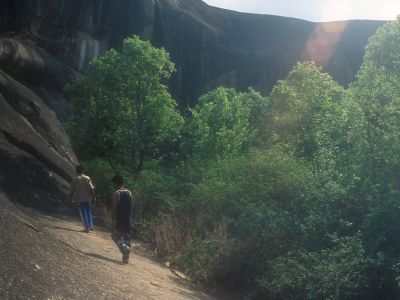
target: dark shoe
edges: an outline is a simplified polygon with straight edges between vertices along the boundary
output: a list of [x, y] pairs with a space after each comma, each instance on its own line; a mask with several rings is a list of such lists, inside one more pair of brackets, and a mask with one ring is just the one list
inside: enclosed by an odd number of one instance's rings
[[129, 254], [125, 254], [125, 252], [122, 256], [122, 261], [124, 264], [128, 264], [129, 262]]
[[88, 230], [92, 231], [95, 229], [91, 228]]
[[125, 244], [123, 244], [122, 247], [122, 261], [124, 264], [128, 264], [129, 262], [130, 248]]

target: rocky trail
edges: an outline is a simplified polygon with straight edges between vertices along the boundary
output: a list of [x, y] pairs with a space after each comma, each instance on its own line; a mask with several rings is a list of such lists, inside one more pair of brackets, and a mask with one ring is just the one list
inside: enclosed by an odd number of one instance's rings
[[[83, 256], [82, 259], [87, 259], [91, 261], [96, 272], [107, 274], [108, 279], [107, 282], [97, 282], [107, 289], [107, 293], [103, 292], [100, 296], [106, 296], [113, 293], [121, 298], [138, 299], [210, 299], [212, 298], [200, 292], [192, 290], [189, 282], [182, 278], [174, 271], [155, 262], [154, 261], [139, 254], [141, 245], [137, 243], [133, 243], [133, 251], [129, 264], [125, 265], [121, 263], [121, 254], [113, 242], [110, 237], [110, 233], [101, 228], [97, 228], [89, 234], [81, 232], [82, 228], [81, 224], [75, 219], [67, 219], [62, 216], [48, 216], [42, 215], [37, 218], [45, 232], [46, 232]], [[142, 296], [136, 296], [137, 291], [141, 291]], [[92, 280], [97, 280], [94, 274]]]
[[0, 193], [0, 228], [1, 240], [0, 255], [1, 259], [0, 270], [0, 299], [215, 299], [214, 297], [193, 288], [190, 282], [178, 273], [156, 262], [143, 254], [143, 250], [140, 244], [135, 242], [129, 265], [121, 264], [121, 255], [106, 230], [98, 227], [90, 234], [82, 232], [82, 227], [78, 219], [72, 215], [47, 215], [28, 209], [18, 207], [4, 199], [5, 195]]

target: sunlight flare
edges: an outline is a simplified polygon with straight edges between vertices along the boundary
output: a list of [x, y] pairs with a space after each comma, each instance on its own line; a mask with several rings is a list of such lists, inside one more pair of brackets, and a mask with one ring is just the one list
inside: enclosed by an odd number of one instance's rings
[[304, 58], [312, 60], [321, 65], [325, 65], [331, 58], [335, 52], [338, 44], [341, 38], [343, 33], [346, 29], [348, 25], [348, 22], [335, 22], [331, 23], [324, 23], [318, 24], [315, 28], [308, 41], [303, 56]]

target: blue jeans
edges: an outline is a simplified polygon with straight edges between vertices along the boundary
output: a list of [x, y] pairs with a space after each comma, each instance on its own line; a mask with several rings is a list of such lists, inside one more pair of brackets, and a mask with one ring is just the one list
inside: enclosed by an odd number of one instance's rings
[[82, 203], [79, 204], [79, 209], [81, 217], [84, 227], [86, 230], [94, 228], [93, 227], [93, 221], [91, 212], [91, 208], [90, 201]]

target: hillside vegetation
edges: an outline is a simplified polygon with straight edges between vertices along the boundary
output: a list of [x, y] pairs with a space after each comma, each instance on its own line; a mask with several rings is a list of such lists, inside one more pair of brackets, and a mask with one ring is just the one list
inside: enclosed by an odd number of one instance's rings
[[67, 125], [76, 153], [86, 164], [106, 207], [111, 189], [109, 179], [115, 172], [124, 175], [128, 187], [134, 191], [136, 203], [135, 220], [138, 237], [151, 241], [160, 256], [166, 257], [190, 274], [198, 282], [246, 291], [254, 298], [271, 299], [390, 299], [399, 298], [400, 256], [400, 19], [383, 26], [369, 41], [363, 63], [355, 81], [347, 88], [342, 87], [312, 62], [299, 62], [285, 80], [279, 81], [267, 98], [252, 89], [241, 92], [221, 86], [202, 96], [195, 107], [181, 114], [167, 89], [167, 82], [174, 68], [165, 50], [155, 48], [136, 37], [125, 40], [122, 52], [112, 50], [92, 62], [89, 74], [72, 83], [67, 89], [75, 107], [75, 113]]

